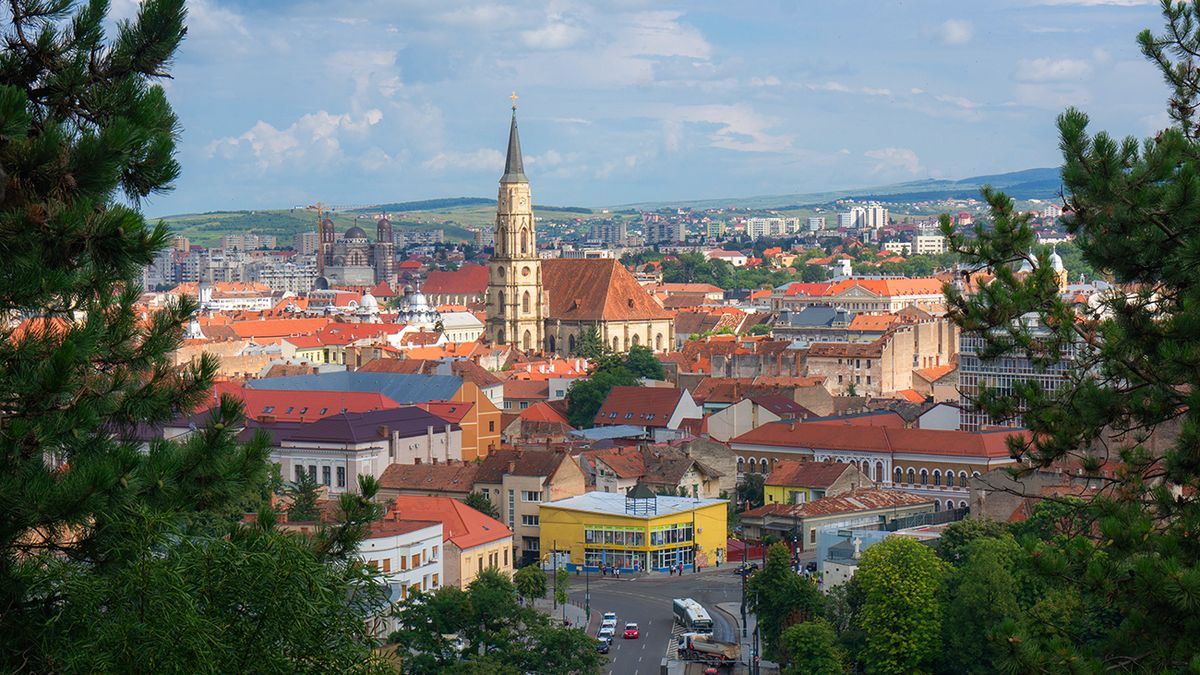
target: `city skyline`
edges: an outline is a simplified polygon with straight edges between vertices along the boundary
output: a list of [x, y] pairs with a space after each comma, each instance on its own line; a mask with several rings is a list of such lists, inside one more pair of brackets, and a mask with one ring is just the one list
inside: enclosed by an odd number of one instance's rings
[[[529, 172], [537, 178], [537, 203], [586, 206], [812, 192], [932, 178], [956, 178], [1059, 164], [1054, 117], [1070, 104], [1092, 114], [1094, 128], [1143, 137], [1168, 124], [1162, 106], [1168, 92], [1131, 37], [1140, 28], [1159, 29], [1158, 3], [1133, 0], [1063, 0], [922, 6], [888, 3], [863, 16], [851, 6], [811, 7], [785, 2], [731, 8], [712, 3], [620, 2], [607, 12], [587, 3], [448, 4], [231, 2], [202, 0], [190, 4], [189, 33], [166, 88], [184, 129], [178, 153], [184, 170], [173, 192], [148, 199], [144, 209], [153, 216], [223, 209], [285, 208], [319, 199], [347, 205], [461, 196], [489, 196], [502, 163], [510, 92], [517, 91]], [[136, 0], [114, 2], [117, 17], [133, 15]]]

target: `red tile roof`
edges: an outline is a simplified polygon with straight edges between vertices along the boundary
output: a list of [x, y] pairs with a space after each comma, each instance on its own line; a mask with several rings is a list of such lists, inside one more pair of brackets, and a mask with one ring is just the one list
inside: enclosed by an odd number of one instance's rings
[[380, 487], [384, 489], [438, 492], [465, 494], [472, 491], [478, 469], [477, 464], [456, 462], [452, 464], [390, 464], [380, 476]]
[[442, 523], [444, 541], [453, 543], [461, 550], [505, 539], [511, 539], [513, 533], [500, 522], [468, 507], [460, 501], [449, 497], [435, 497], [402, 495], [394, 498], [390, 505], [389, 514], [393, 519], [438, 521]]
[[854, 316], [846, 330], [858, 331], [883, 332], [899, 321], [899, 317], [893, 314], [860, 314]]
[[545, 402], [536, 402], [518, 415], [523, 421], [540, 422], [552, 422], [564, 424], [569, 424], [568, 419], [563, 415]]
[[813, 449], [848, 450], [889, 453], [902, 453], [993, 458], [1007, 458], [1009, 453], [1005, 439], [1010, 435], [1025, 436], [1025, 431], [979, 433], [949, 430], [897, 428], [823, 423], [819, 422], [793, 423], [777, 422], [764, 425], [731, 439], [730, 443]]
[[485, 266], [467, 264], [461, 266], [457, 271], [430, 271], [422, 286], [422, 291], [427, 294], [474, 295], [484, 295], [488, 282], [488, 270]]
[[547, 381], [515, 380], [509, 380], [503, 383], [503, 396], [505, 400], [523, 400], [527, 399], [531, 400], [538, 399], [544, 400], [549, 398], [549, 384]]
[[684, 390], [672, 387], [617, 386], [612, 388], [594, 419], [594, 424], [603, 425], [614, 425], [627, 424], [650, 427], [666, 427], [672, 415], [680, 403]]
[[460, 423], [474, 407], [474, 403], [469, 402], [445, 401], [427, 401], [429, 402], [415, 403], [416, 406], [448, 422], [455, 423]]
[[742, 519], [759, 518], [769, 515], [787, 517], [818, 517], [822, 516], [932, 503], [935, 499], [905, 492], [867, 488], [863, 488], [834, 496], [822, 498], [802, 504], [769, 504], [741, 513]]
[[853, 467], [849, 464], [838, 462], [823, 462], [782, 460], [775, 462], [769, 475], [765, 480], [766, 485], [775, 486], [798, 487], [826, 489]]
[[390, 398], [374, 392], [291, 391], [264, 389], [247, 389], [232, 383], [225, 382], [215, 384], [205, 409], [214, 404], [220, 395], [229, 395], [242, 400], [246, 416], [251, 419], [273, 418], [277, 421], [296, 422], [313, 421], [345, 412], [360, 413], [402, 407]]
[[937, 366], [928, 368], [916, 369], [912, 372], [931, 383], [936, 382], [944, 377], [957, 370], [957, 366], [952, 364]]
[[548, 259], [541, 263], [544, 290], [549, 302], [547, 318], [572, 321], [587, 320], [637, 320], [670, 318], [671, 314], [661, 307], [637, 282], [629, 271], [616, 259]]

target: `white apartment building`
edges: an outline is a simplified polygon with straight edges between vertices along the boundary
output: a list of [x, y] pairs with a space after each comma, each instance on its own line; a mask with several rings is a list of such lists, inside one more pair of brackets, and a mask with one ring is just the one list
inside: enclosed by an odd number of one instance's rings
[[947, 241], [945, 237], [941, 235], [919, 235], [915, 237], [915, 251], [917, 255], [940, 255], [946, 253], [947, 249]]
[[905, 256], [912, 255], [913, 249], [913, 242], [895, 241], [883, 243], [883, 249], [892, 252]]
[[472, 312], [448, 312], [441, 314], [442, 331], [447, 341], [451, 343], [464, 343], [477, 341], [483, 334], [485, 326]]
[[807, 229], [812, 232], [822, 231], [825, 227], [825, 218], [822, 216], [815, 216], [807, 218]]
[[[395, 512], [389, 512], [383, 519], [372, 523], [370, 532], [359, 545], [357, 555], [375, 570], [381, 573], [390, 590], [390, 601], [394, 606], [403, 604], [412, 590], [433, 591], [443, 582], [443, 525], [439, 522], [397, 519]], [[376, 635], [385, 636], [398, 628], [397, 619], [389, 616], [372, 618], [372, 627]]]

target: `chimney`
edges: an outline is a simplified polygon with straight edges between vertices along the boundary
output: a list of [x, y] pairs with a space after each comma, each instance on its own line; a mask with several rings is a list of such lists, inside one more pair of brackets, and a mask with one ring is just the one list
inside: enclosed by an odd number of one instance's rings
[[513, 473], [515, 470], [515, 461], [513, 460], [509, 460], [507, 466], [507, 473]]

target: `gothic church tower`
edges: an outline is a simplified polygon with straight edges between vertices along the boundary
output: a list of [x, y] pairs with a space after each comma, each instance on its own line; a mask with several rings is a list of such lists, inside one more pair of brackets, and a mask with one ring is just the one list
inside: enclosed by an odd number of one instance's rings
[[509, 344], [526, 351], [544, 350], [545, 310], [540, 259], [537, 251], [535, 226], [532, 211], [529, 184], [524, 172], [515, 111], [515, 94], [505, 170], [500, 180], [495, 235], [495, 250], [489, 264], [489, 276], [487, 292], [487, 339], [494, 344]]

